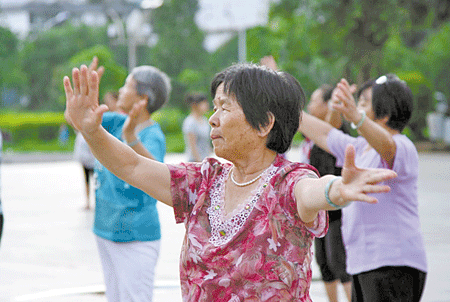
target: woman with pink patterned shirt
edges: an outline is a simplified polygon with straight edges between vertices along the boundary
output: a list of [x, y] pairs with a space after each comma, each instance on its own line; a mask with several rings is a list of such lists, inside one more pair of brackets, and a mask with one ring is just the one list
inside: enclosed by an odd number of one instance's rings
[[180, 262], [181, 286], [184, 301], [311, 301], [309, 294], [311, 278], [311, 245], [314, 237], [325, 235], [327, 228], [327, 216], [325, 210], [333, 210], [355, 200], [374, 204], [377, 200], [366, 194], [388, 192], [389, 187], [376, 184], [396, 176], [395, 172], [379, 169], [361, 170], [354, 165], [354, 149], [349, 146], [341, 178], [329, 175], [319, 178], [312, 166], [289, 162], [280, 155], [288, 150], [299, 125], [299, 118], [305, 97], [300, 84], [289, 74], [250, 64], [240, 64], [229, 67], [214, 77], [211, 88], [215, 113], [210, 117], [211, 135], [215, 154], [228, 162], [207, 158], [200, 163], [164, 164], [141, 157], [128, 147], [112, 137], [98, 123], [106, 109], [97, 103], [98, 78], [95, 72], [88, 74], [86, 66], [73, 70], [73, 89], [68, 76], [64, 80], [67, 101], [66, 117], [85, 137], [98, 160], [113, 173], [174, 209], [176, 221], [185, 223], [186, 231]]

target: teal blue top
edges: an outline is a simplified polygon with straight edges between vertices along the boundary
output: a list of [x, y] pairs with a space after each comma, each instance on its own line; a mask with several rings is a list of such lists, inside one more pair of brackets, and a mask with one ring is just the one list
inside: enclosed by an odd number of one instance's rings
[[[156, 205], [157, 201], [142, 191], [130, 185], [117, 177], [110, 172], [102, 165], [97, 160], [95, 166], [96, 190], [96, 203], [94, 227], [94, 233], [98, 236], [116, 242], [143, 241], [152, 241], [161, 239], [160, 223]], [[163, 162], [166, 150], [165, 137], [159, 125], [156, 122], [140, 131], [137, 136], [140, 141], [156, 160]], [[108, 112], [103, 115], [102, 125], [107, 131], [117, 138], [121, 140], [122, 134], [122, 129], [127, 116], [122, 114]]]

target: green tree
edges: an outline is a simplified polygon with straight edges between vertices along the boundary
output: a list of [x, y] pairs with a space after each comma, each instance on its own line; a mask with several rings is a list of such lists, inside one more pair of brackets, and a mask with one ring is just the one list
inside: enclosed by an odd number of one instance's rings
[[[274, 55], [282, 68], [298, 78], [308, 93], [324, 82], [333, 84], [342, 76], [358, 84], [384, 73], [391, 72], [399, 74], [412, 88], [415, 98], [415, 110], [411, 123], [412, 136], [422, 140], [426, 114], [433, 109], [432, 91], [437, 88], [448, 93], [450, 89], [448, 83], [449, 74], [448, 67], [449, 56], [446, 47], [450, 38], [448, 27], [448, 21], [450, 17], [450, 2], [442, 0], [421, 1], [417, 0], [384, 0], [376, 1], [366, 0], [358, 1], [354, 0], [336, 1], [331, 0], [313, 1], [282, 0], [273, 6], [270, 13], [269, 24], [265, 29], [264, 38], [259, 37], [254, 41], [261, 41], [265, 38], [278, 43], [266, 44]], [[258, 36], [263, 31], [258, 30]]]
[[[152, 15], [152, 21], [155, 32], [159, 35], [158, 43], [151, 50], [151, 62], [156, 66], [168, 74], [172, 79], [173, 89], [170, 104], [180, 106], [182, 103], [186, 92], [193, 89], [198, 90], [198, 87], [208, 87], [210, 78], [207, 75], [212, 73], [208, 69], [209, 62], [208, 57], [209, 55], [203, 47], [204, 34], [198, 28], [194, 20], [195, 14], [198, 9], [198, 0], [172, 0], [166, 2], [159, 8], [154, 11]], [[195, 82], [192, 82], [194, 74], [201, 74], [206, 75], [201, 77], [195, 76]], [[187, 69], [189, 72], [182, 72]]]
[[105, 71], [101, 79], [100, 86], [99, 97], [102, 98], [107, 91], [118, 91], [123, 85], [127, 76], [127, 70], [115, 61], [113, 52], [107, 47], [103, 45], [97, 45], [81, 51], [72, 56], [67, 62], [56, 67], [53, 74], [51, 94], [52, 98], [58, 100], [58, 108], [63, 109], [65, 108], [65, 97], [62, 80], [65, 75], [69, 75], [71, 79], [71, 69], [76, 66], [78, 67], [82, 64], [89, 66], [94, 56], [97, 56], [99, 60], [99, 65], [104, 67]]
[[86, 26], [74, 26], [69, 23], [59, 27], [53, 28], [38, 35], [35, 40], [27, 40], [21, 53], [23, 61], [23, 69], [27, 76], [27, 87], [26, 91], [30, 98], [30, 103], [27, 109], [34, 110], [39, 109], [54, 110], [59, 108], [57, 99], [54, 98], [49, 81], [52, 77], [55, 67], [66, 62], [71, 57], [80, 51], [98, 44], [108, 45], [109, 41], [105, 29], [101, 27], [93, 28]]
[[[20, 63], [19, 59], [18, 52], [19, 41], [15, 34], [8, 29], [0, 26], [0, 89], [5, 89], [5, 88], [14, 89], [19, 92], [22, 90], [24, 81], [25, 79], [25, 75], [20, 68]], [[0, 91], [0, 101], [1, 99], [1, 90]]]

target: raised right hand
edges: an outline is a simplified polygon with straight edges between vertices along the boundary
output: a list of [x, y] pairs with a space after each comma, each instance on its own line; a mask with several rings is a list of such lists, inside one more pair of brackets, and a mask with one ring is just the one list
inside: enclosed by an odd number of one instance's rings
[[89, 71], [86, 65], [82, 65], [79, 69], [75, 67], [72, 71], [73, 88], [72, 88], [69, 77], [65, 76], [63, 81], [66, 97], [66, 104], [65, 117], [68, 123], [85, 135], [94, 132], [100, 127], [103, 113], [108, 111], [108, 107], [103, 104], [99, 106], [98, 100], [99, 90], [99, 77], [97, 72], [93, 70]]

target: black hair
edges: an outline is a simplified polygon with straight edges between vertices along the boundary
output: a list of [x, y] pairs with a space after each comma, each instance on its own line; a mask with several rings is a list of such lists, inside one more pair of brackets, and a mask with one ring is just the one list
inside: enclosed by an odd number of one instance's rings
[[334, 87], [328, 84], [324, 84], [319, 88], [322, 92], [322, 96], [323, 102], [329, 103], [327, 102], [331, 99], [334, 88]]
[[386, 125], [395, 130], [401, 132], [407, 125], [412, 115], [413, 109], [413, 95], [411, 90], [404, 81], [400, 80], [395, 74], [388, 74], [377, 79], [369, 80], [362, 85], [357, 94], [358, 98], [367, 88], [372, 88], [372, 106], [376, 120], [388, 116], [389, 118]]
[[188, 106], [189, 106], [200, 103], [204, 101], [208, 101], [208, 98], [206, 94], [200, 93], [192, 93], [187, 95], [186, 94], [185, 101]]
[[301, 111], [305, 103], [305, 95], [299, 82], [292, 76], [284, 72], [278, 72], [263, 66], [245, 63], [230, 66], [215, 76], [211, 84], [211, 94], [213, 98], [219, 85], [224, 83], [224, 93], [234, 96], [241, 107], [247, 121], [253, 128], [258, 130], [266, 125], [270, 122], [269, 113], [273, 114], [275, 118], [275, 123], [268, 136], [267, 143], [268, 148], [282, 154], [288, 150], [292, 142], [293, 137], [297, 131], [299, 126]]

